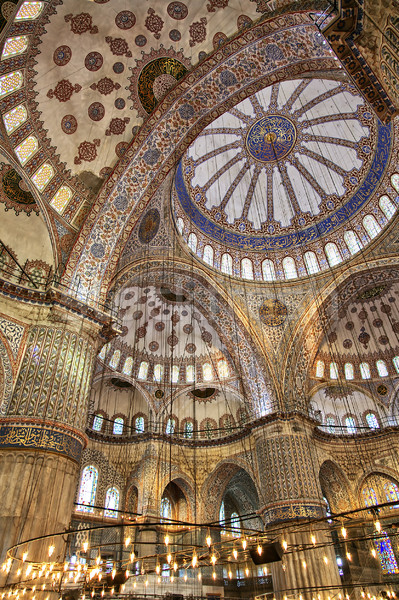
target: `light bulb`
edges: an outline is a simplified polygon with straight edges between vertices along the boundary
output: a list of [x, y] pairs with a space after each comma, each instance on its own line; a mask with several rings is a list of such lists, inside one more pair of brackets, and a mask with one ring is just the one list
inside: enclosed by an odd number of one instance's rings
[[377, 532], [381, 532], [381, 523], [377, 520], [375, 523], [375, 528]]
[[212, 554], [211, 559], [212, 564], [215, 565], [215, 564], [217, 560], [216, 555], [214, 554]]
[[127, 569], [125, 573], [126, 579], [129, 577], [130, 573], [128, 569]]
[[328, 564], [328, 560], [327, 556], [324, 556], [323, 559], [325, 564], [327, 565]]
[[169, 553], [167, 556], [167, 560], [168, 564], [170, 564], [172, 559], [172, 555]]
[[247, 544], [247, 543], [246, 539], [244, 538], [242, 541], [242, 546], [245, 551]]
[[114, 568], [111, 573], [112, 579], [114, 579], [116, 574], [116, 569]]
[[111, 591], [111, 595], [115, 594], [114, 593], [114, 587], [112, 587]]
[[267, 567], [264, 567], [263, 570], [264, 575], [267, 576], [268, 570], [267, 572]]
[[145, 584], [145, 586], [148, 586], [148, 582], [149, 584], [148, 579], [146, 579]]
[[130, 555], [130, 562], [133, 562], [135, 559], [135, 554], [133, 551]]
[[192, 567], [195, 568], [197, 564], [197, 555], [195, 554], [193, 554], [192, 561]]
[[216, 572], [214, 571], [213, 570], [212, 577], [215, 581], [216, 579]]
[[236, 548], [234, 548], [233, 553], [234, 559], [237, 560], [238, 553]]
[[372, 547], [371, 553], [374, 558], [376, 558], [376, 550], [373, 548]]
[[232, 574], [231, 570], [229, 570], [228, 575], [229, 579], [232, 579]]
[[198, 572], [198, 579], [200, 582], [201, 578], [201, 572]]
[[101, 558], [101, 557], [99, 554], [96, 558], [96, 561], [95, 561], [97, 565], [99, 565]]
[[177, 571], [177, 568], [178, 566], [176, 562], [174, 562], [173, 566], [173, 570], [176, 571]]
[[104, 589], [102, 589], [101, 591], [101, 595], [103, 598], [105, 591], [104, 593]]
[[287, 552], [288, 544], [286, 540], [285, 540], [282, 541], [282, 546], [285, 552], [286, 550]]
[[248, 566], [245, 570], [245, 574], [248, 578], [249, 574], [249, 571]]
[[129, 537], [128, 536], [125, 540], [125, 547], [128, 547], [129, 546], [131, 542], [131, 538]]
[[54, 552], [55, 548], [55, 547], [53, 544], [49, 546], [48, 553], [49, 557], [51, 557]]
[[169, 543], [169, 537], [167, 534], [164, 539], [164, 542], [167, 547]]
[[173, 573], [170, 578], [171, 583], [175, 582], [174, 581], [174, 578]]
[[302, 561], [302, 565], [305, 570], [307, 568], [307, 564], [306, 561]]
[[134, 581], [133, 586], [133, 588], [136, 588], [137, 585], [136, 581]]
[[24, 554], [23, 552], [22, 561], [24, 562], [26, 561], [28, 554], [27, 550]]
[[210, 547], [212, 543], [212, 539], [210, 535], [209, 534], [206, 538], [206, 542], [208, 547]]
[[157, 579], [157, 580], [158, 585], [161, 581], [161, 579], [159, 576]]
[[348, 552], [346, 552], [346, 557], [348, 561], [351, 561], [351, 557], [352, 558], [350, 553]]
[[186, 582], [188, 578], [186, 573], [185, 572], [184, 578], [183, 578], [185, 582]]
[[257, 551], [259, 555], [260, 556], [261, 556], [263, 551], [261, 546], [259, 544], [257, 547]]
[[342, 525], [341, 532], [342, 535], [345, 539], [347, 536], [347, 531], [345, 527], [343, 526]]
[[87, 552], [88, 548], [88, 541], [85, 541], [83, 544], [83, 551], [86, 552]]
[[311, 541], [314, 546], [316, 543], [316, 539], [315, 535], [312, 534], [311, 537]]
[[158, 576], [160, 572], [160, 566], [158, 563], [156, 566], [156, 572]]

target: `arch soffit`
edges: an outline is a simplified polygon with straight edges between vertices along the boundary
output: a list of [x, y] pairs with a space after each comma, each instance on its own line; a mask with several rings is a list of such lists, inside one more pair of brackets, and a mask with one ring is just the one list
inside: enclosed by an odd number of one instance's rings
[[[192, 72], [170, 93], [147, 121], [100, 193], [89, 215], [75, 244], [63, 277], [63, 283], [71, 287], [79, 281], [80, 295], [88, 298], [90, 290], [90, 301], [94, 303], [104, 299], [110, 279], [116, 267], [120, 251], [154, 192], [184, 151], [203, 128], [224, 112], [261, 88], [288, 77], [294, 78], [312, 72], [337, 70], [336, 62], [324, 47], [317, 44], [314, 35], [317, 30], [306, 13], [293, 13], [288, 15], [278, 16], [254, 26], [202, 63]], [[267, 49], [270, 44], [281, 45], [281, 36], [285, 37], [285, 54], [279, 66], [267, 57]], [[232, 83], [222, 84], [220, 74], [226, 70], [233, 76]], [[162, 135], [167, 121], [169, 134], [167, 139]], [[231, 72], [230, 68], [233, 61], [240, 67]], [[249, 62], [256, 65], [250, 69], [244, 69]]]
[[0, 397], [1, 404], [0, 405], [0, 416], [6, 416], [8, 408], [11, 400], [13, 388], [13, 372], [11, 355], [8, 351], [9, 345], [3, 342], [1, 334], [0, 335], [0, 360], [2, 364], [3, 376], [4, 374], [3, 390], [0, 389], [0, 395], [3, 391], [3, 398]]
[[160, 494], [159, 495], [158, 502], [159, 506], [164, 493], [167, 487], [170, 483], [174, 483], [180, 490], [184, 497], [187, 503], [188, 511], [189, 516], [193, 515], [194, 499], [195, 495], [194, 492], [195, 486], [193, 481], [187, 474], [177, 469], [173, 470], [171, 474], [172, 478], [169, 477], [169, 475], [165, 476], [161, 481], [159, 485]]

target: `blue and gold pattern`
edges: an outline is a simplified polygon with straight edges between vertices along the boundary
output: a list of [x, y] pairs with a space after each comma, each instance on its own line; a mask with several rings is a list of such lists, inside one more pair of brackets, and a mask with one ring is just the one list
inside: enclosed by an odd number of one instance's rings
[[280, 301], [276, 299], [266, 299], [262, 304], [259, 309], [259, 316], [262, 323], [271, 327], [277, 327], [283, 324], [287, 316], [287, 307]]
[[294, 125], [288, 118], [281, 115], [268, 115], [258, 120], [252, 125], [247, 134], [246, 143], [247, 150], [251, 157], [258, 161], [263, 163], [272, 162], [282, 159], [290, 153], [294, 146], [296, 141], [296, 130]]
[[43, 427], [33, 425], [13, 424], [3, 424], [0, 428], [0, 448], [33, 449], [44, 450], [64, 455], [77, 461], [80, 461], [83, 448], [83, 441], [76, 438], [67, 433]]

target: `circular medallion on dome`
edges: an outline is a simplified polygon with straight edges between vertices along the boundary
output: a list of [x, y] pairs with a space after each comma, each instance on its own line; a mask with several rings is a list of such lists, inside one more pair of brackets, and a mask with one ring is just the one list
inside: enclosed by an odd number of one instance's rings
[[249, 129], [246, 140], [246, 145], [249, 155], [256, 160], [264, 163], [276, 161], [281, 159], [288, 155], [294, 147], [296, 140], [296, 130], [294, 125], [287, 117], [280, 115], [269, 115], [258, 120]]
[[284, 322], [288, 313], [287, 308], [282, 302], [276, 299], [266, 299], [263, 303], [259, 309], [260, 320], [266, 325], [273, 327], [281, 326]]

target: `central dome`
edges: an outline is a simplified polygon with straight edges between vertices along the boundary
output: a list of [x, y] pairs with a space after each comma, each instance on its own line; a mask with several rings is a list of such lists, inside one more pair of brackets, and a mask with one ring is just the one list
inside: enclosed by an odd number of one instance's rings
[[266, 163], [276, 161], [281, 159], [288, 155], [292, 150], [296, 141], [296, 130], [294, 125], [288, 118], [281, 115], [269, 115], [258, 120], [252, 125], [247, 134], [246, 143], [247, 150], [251, 157], [260, 162]]

